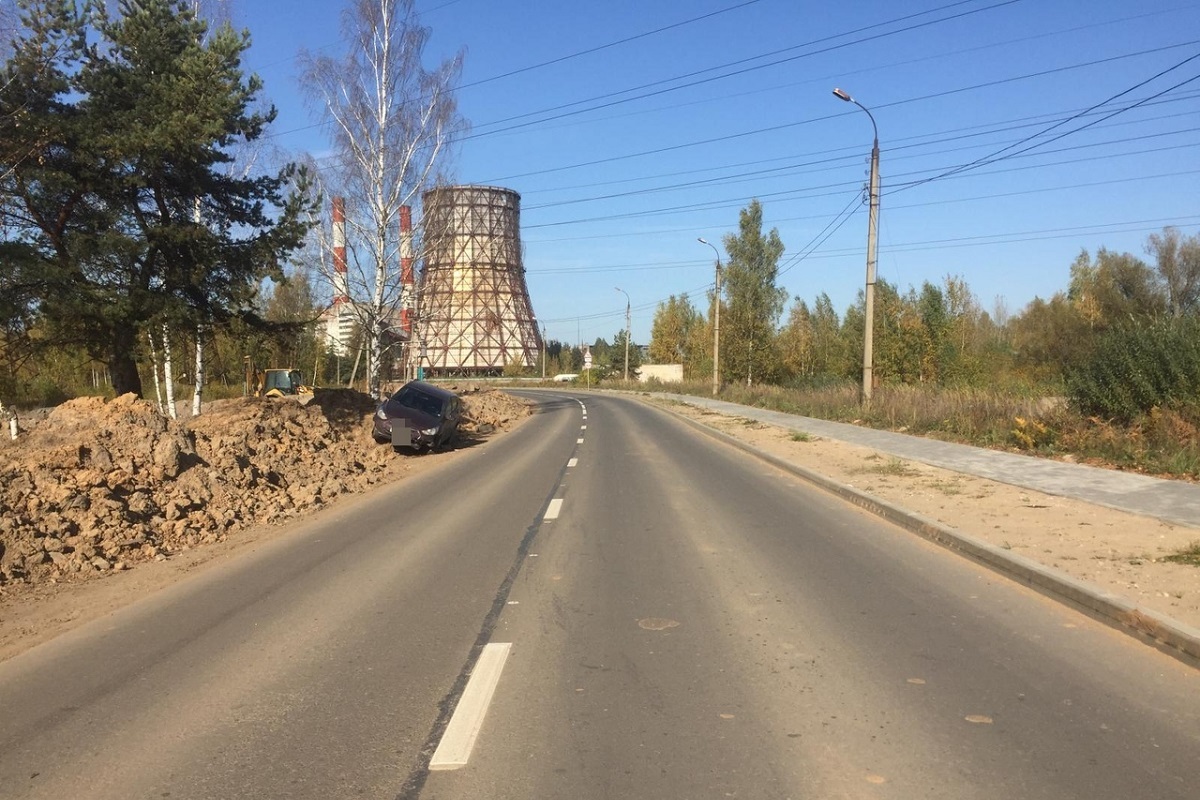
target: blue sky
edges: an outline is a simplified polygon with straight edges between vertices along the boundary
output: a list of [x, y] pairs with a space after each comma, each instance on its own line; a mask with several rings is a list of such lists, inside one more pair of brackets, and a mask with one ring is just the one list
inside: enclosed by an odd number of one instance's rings
[[[505, 186], [521, 193], [525, 263], [534, 311], [550, 337], [572, 342], [611, 337], [624, 326], [625, 290], [633, 302], [633, 341], [648, 343], [654, 307], [670, 295], [686, 293], [701, 307], [713, 279], [712, 251], [696, 241], [700, 235], [715, 243], [737, 228], [738, 212], [755, 196], [763, 202], [765, 228], [777, 228], [786, 247], [778, 284], [810, 303], [825, 291], [840, 314], [853, 303], [864, 282], [867, 215], [862, 200], [873, 133], [867, 114], [831, 95], [839, 85], [872, 111], [879, 128], [883, 185], [878, 274], [902, 289], [961, 275], [988, 312], [1000, 297], [1010, 313], [1066, 287], [1071, 263], [1082, 248], [1127, 251], [1143, 257], [1146, 235], [1173, 224], [1190, 236], [1200, 229], [1200, 4], [1153, 0], [1000, 0], [810, 3], [793, 0], [610, 0], [604, 4], [543, 0], [418, 0], [423, 22], [432, 27], [431, 63], [465, 47], [467, 58], [458, 102], [473, 131], [459, 144], [453, 170], [457, 182]], [[264, 79], [266, 95], [280, 110], [273, 140], [288, 151], [320, 153], [328, 146], [296, 83], [298, 49], [339, 53], [339, 2], [242, 0], [233, 7], [234, 24], [251, 29], [254, 42], [245, 64]], [[957, 166], [994, 161], [945, 176]]]

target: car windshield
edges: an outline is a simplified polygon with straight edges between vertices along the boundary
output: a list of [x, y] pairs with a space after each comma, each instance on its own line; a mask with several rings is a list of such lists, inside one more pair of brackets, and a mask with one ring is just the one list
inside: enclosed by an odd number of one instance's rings
[[406, 387], [393, 396], [392, 400], [402, 406], [414, 409], [435, 417], [441, 416], [442, 411], [442, 401], [437, 398], [427, 395], [414, 388]]

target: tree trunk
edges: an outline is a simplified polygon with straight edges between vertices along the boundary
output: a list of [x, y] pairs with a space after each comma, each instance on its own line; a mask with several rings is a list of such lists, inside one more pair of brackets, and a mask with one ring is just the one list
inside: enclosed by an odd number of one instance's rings
[[136, 360], [136, 331], [131, 327], [123, 327], [114, 332], [111, 352], [109, 356], [109, 367], [115, 395], [120, 396], [131, 393], [140, 398], [143, 394], [143, 388]]
[[164, 323], [163, 328], [163, 346], [164, 378], [167, 407], [167, 412], [171, 419], [177, 419], [177, 411], [175, 403], [173, 380], [173, 367], [169, 336], [169, 327]]
[[192, 417], [200, 417], [202, 406], [202, 391], [204, 380], [204, 354], [203, 331], [202, 327], [198, 326], [196, 332], [196, 351], [194, 385], [194, 390], [192, 408]]
[[352, 388], [357, 376], [357, 372], [362, 354], [363, 350], [363, 346], [360, 345], [359, 349], [357, 351], [351, 374], [347, 383], [347, 388]]
[[381, 381], [382, 363], [382, 340], [381, 321], [377, 318], [372, 321], [371, 334], [368, 338], [367, 347], [367, 368], [368, 394], [377, 400], [382, 401]]
[[165, 412], [161, 385], [159, 377], [159, 365], [158, 358], [154, 342], [154, 335], [152, 331], [147, 331], [147, 338], [149, 345], [150, 362], [152, 367], [156, 406], [160, 414]]
[[0, 402], [0, 420], [7, 420], [11, 439], [15, 441], [18, 437], [18, 419], [15, 411], [4, 407], [4, 403]]

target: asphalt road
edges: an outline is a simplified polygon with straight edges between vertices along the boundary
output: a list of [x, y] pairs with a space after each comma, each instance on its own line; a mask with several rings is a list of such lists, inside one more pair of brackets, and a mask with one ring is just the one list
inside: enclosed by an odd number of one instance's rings
[[[430, 472], [344, 504], [246, 556], [0, 665], [0, 796], [60, 798], [1015, 798], [1195, 798], [1200, 773], [1200, 672], [691, 431], [661, 412], [623, 397], [538, 393], [541, 413], [517, 431]], [[466, 766], [428, 772], [431, 757], [466, 685], [474, 660], [487, 643], [511, 645]]]

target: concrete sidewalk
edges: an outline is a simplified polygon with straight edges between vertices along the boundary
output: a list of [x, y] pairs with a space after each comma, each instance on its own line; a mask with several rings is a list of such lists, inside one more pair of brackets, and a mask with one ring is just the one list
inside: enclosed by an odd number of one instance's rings
[[870, 448], [882, 453], [1053, 495], [1072, 498], [1181, 525], [1200, 527], [1200, 485], [1004, 452], [761, 409], [703, 397], [655, 392], [656, 396], [825, 438]]

